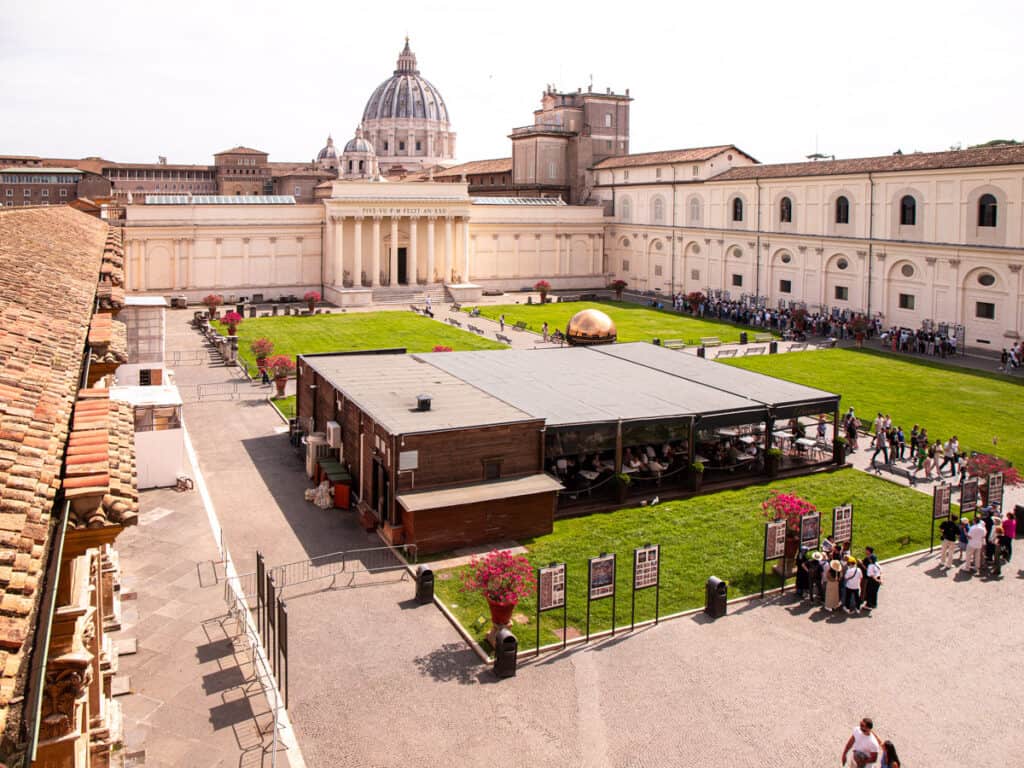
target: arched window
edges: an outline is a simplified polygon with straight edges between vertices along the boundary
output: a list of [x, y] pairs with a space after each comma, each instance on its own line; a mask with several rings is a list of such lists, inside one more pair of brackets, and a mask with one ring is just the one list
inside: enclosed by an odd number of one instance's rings
[[743, 222], [743, 202], [741, 198], [735, 197], [732, 202], [732, 220], [735, 222]]
[[665, 216], [664, 205], [664, 200], [660, 197], [656, 197], [653, 202], [653, 219], [655, 223], [663, 223]]
[[629, 198], [622, 198], [620, 204], [620, 217], [622, 221], [631, 221], [631, 202]]
[[901, 198], [900, 205], [900, 225], [905, 226], [916, 226], [916, 201], [914, 197], [910, 195], [906, 195]]
[[997, 202], [995, 197], [991, 194], [985, 194], [980, 197], [978, 204], [978, 227], [997, 227]]
[[792, 223], [792, 200], [788, 197], [783, 197], [780, 202], [779, 217], [781, 223]]
[[835, 205], [835, 222], [838, 224], [849, 224], [849, 201], [847, 197], [843, 196], [839, 196], [836, 200]]
[[701, 219], [701, 202], [699, 198], [693, 197], [689, 203], [689, 215], [690, 223], [699, 223]]

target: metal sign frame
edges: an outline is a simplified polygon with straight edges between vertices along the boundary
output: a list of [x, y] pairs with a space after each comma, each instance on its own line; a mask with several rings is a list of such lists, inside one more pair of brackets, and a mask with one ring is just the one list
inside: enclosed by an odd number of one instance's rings
[[[833, 507], [832, 535], [831, 538], [834, 543], [838, 543], [843, 542], [849, 544], [852, 551], [854, 516], [853, 505], [850, 503]], [[844, 528], [848, 529], [848, 535], [844, 538], [840, 536], [840, 532]]]
[[[821, 529], [821, 517], [819, 512], [814, 512], [803, 515], [800, 519], [800, 546], [810, 549], [815, 549], [819, 546]], [[809, 535], [809, 533], [813, 533], [813, 537]]]
[[934, 487], [933, 492], [933, 502], [931, 518], [931, 533], [929, 551], [930, 554], [934, 549], [935, 521], [942, 519], [949, 519], [951, 510], [951, 495], [952, 487], [948, 484], [942, 484]]
[[277, 600], [277, 588], [272, 574], [268, 574], [267, 579], [267, 630], [265, 638], [265, 650], [271, 663], [271, 670], [274, 675], [278, 674], [275, 661], [276, 657], [274, 639], [277, 634], [276, 628], [277, 624], [276, 608]]
[[[642, 547], [635, 548], [633, 552], [633, 581], [631, 615], [631, 631], [635, 630], [635, 614], [636, 592], [655, 587], [655, 625], [659, 623], [660, 601], [660, 545], [647, 543]], [[650, 581], [653, 562], [653, 582]]]
[[[565, 563], [552, 562], [547, 567], [538, 567], [536, 571], [537, 593], [536, 640], [536, 656], [540, 655], [540, 634], [541, 614], [561, 607], [563, 614], [563, 651], [567, 645], [567, 568]], [[556, 599], [555, 595], [560, 593], [561, 599], [560, 604], [552, 604], [546, 607], [542, 607], [542, 587], [545, 577], [549, 577], [551, 580], [552, 600]], [[557, 588], [559, 575], [561, 579], [560, 589]]]
[[[779, 519], [765, 523], [765, 535], [762, 565], [761, 586], [761, 598], [764, 598], [765, 590], [766, 566], [768, 561], [773, 561], [781, 558], [783, 562], [781, 587], [783, 591], [785, 586], [786, 562], [785, 552], [786, 530], [787, 523], [785, 519]], [[781, 530], [781, 554], [770, 554], [778, 551], [779, 547], [780, 533]], [[772, 550], [768, 550], [770, 542], [773, 546]]]
[[277, 652], [278, 658], [277, 667], [278, 684], [280, 688], [283, 669], [284, 691], [284, 699], [285, 709], [288, 709], [290, 675], [288, 671], [288, 646], [287, 633], [288, 620], [286, 604], [284, 600], [279, 600], [277, 606], [277, 619], [278, 635]]
[[[589, 559], [588, 564], [587, 605], [586, 639], [589, 643], [591, 615], [591, 603], [596, 600], [600, 600], [612, 597], [612, 610], [611, 633], [613, 637], [615, 633], [616, 598], [617, 559], [615, 553], [601, 553], [600, 555]], [[598, 588], [604, 590], [610, 590], [594, 596], [595, 589], [594, 584], [595, 566], [603, 567], [605, 563], [610, 563], [611, 569], [611, 582], [600, 584]]]

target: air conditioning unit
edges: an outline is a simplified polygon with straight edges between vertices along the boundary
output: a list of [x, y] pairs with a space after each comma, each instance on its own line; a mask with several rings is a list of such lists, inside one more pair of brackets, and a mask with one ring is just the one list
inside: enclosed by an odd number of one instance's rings
[[309, 434], [306, 438], [307, 449], [306, 460], [306, 468], [307, 476], [312, 479], [316, 473], [317, 460], [329, 454], [330, 449], [327, 443], [324, 433], [318, 432]]
[[335, 421], [328, 421], [326, 425], [326, 434], [328, 445], [332, 448], [339, 448], [341, 443], [341, 431], [340, 424]]

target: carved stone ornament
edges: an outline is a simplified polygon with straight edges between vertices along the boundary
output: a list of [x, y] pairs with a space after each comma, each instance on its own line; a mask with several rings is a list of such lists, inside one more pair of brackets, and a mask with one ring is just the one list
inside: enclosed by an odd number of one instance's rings
[[767, 250], [770, 248], [770, 244], [767, 240], [761, 244], [762, 249]]
[[818, 255], [822, 255], [824, 251], [824, 247], [815, 247], [815, 253]]
[[1015, 274], [1020, 272], [1022, 265], [1020, 264], [1010, 263], [1008, 266], [1011, 272]]
[[876, 254], [875, 254], [877, 259], [880, 261], [884, 262], [886, 260], [887, 254], [884, 252], [880, 252]]
[[862, 259], [866, 257], [868, 251], [864, 250], [857, 250], [856, 253], [857, 256]]
[[719, 246], [720, 244], [720, 246], [724, 244], [724, 239], [717, 239], [716, 241]]
[[948, 263], [951, 267], [956, 268], [960, 267], [961, 260], [959, 259], [950, 259]]
[[807, 251], [807, 246], [803, 245], [798, 245], [797, 248], [800, 253], [803, 254]]
[[926, 257], [925, 260], [927, 265], [932, 266], [934, 266], [937, 262], [937, 258], [935, 257]]
[[76, 723], [75, 711], [76, 703], [84, 694], [91, 681], [91, 668], [88, 662], [88, 654], [84, 654], [85, 663], [69, 667], [64, 667], [47, 672], [41, 706], [40, 735], [41, 740], [46, 741], [59, 738], [70, 733]]
[[748, 247], [752, 249], [756, 248], [756, 241], [748, 241]]

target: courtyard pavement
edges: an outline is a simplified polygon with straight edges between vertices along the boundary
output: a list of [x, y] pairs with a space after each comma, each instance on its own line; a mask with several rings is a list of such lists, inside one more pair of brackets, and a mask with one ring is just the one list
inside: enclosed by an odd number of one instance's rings
[[[700, 766], [837, 765], [842, 745], [861, 716], [873, 716], [880, 735], [895, 741], [907, 766], [1009, 765], [1024, 747], [1024, 673], [1014, 657], [1024, 625], [1020, 602], [1024, 581], [1019, 561], [999, 581], [939, 570], [936, 556], [916, 555], [886, 564], [879, 609], [873, 614], [833, 615], [796, 602], [792, 596], [732, 604], [728, 616], [713, 622], [700, 613], [561, 653], [522, 660], [516, 677], [498, 682], [435, 607], [415, 604], [413, 582], [397, 573], [356, 588], [321, 589], [315, 584], [287, 595], [290, 625], [290, 715], [306, 764], [313, 766], [442, 766], [486, 764], [517, 766]], [[350, 513], [318, 510], [301, 496], [308, 484], [263, 388], [245, 382], [240, 400], [219, 399], [187, 404], [184, 414], [228, 544], [240, 572], [251, 570], [255, 548], [262, 547], [271, 565], [379, 542], [358, 528]], [[143, 495], [143, 519], [170, 508], [174, 512], [123, 536], [126, 589], [145, 593], [132, 577], [152, 580], [154, 614], [164, 605], [179, 616], [149, 626], [181, 660], [177, 665], [141, 658], [131, 682], [143, 695], [146, 676], [165, 677], [169, 697], [186, 695], [195, 707], [213, 708], [217, 685], [205, 690], [196, 647], [218, 641], [207, 637], [204, 620], [223, 612], [208, 590], [185, 583], [198, 563], [217, 559], [208, 523], [193, 507], [196, 495]], [[175, 370], [179, 385], [231, 380], [231, 369], [198, 365]], [[227, 729], [168, 723], [196, 741], [228, 752]], [[201, 339], [171, 312], [168, 319], [168, 349], [199, 349]], [[163, 742], [146, 764], [205, 765], [176, 756], [177, 746]], [[148, 541], [166, 526], [185, 551]], [[194, 608], [160, 584], [209, 601]], [[153, 557], [175, 571], [162, 578]]]

